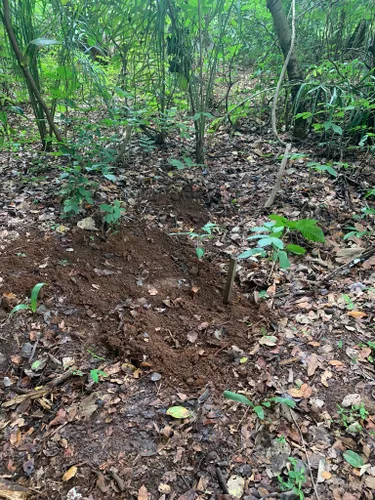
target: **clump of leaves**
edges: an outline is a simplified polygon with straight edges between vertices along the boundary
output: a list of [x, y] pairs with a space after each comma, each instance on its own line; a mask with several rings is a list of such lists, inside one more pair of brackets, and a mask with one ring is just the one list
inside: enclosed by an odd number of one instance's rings
[[278, 261], [281, 269], [285, 269], [291, 266], [288, 256], [289, 253], [298, 255], [302, 255], [306, 253], [306, 249], [297, 244], [285, 244], [284, 241], [288, 237], [291, 232], [299, 232], [306, 240], [314, 242], [324, 242], [325, 240], [322, 229], [318, 226], [316, 219], [302, 219], [293, 221], [273, 213], [268, 217], [272, 220], [264, 224], [263, 226], [252, 228], [251, 232], [258, 233], [247, 238], [249, 240], [257, 240], [257, 247], [246, 250], [239, 255], [237, 259], [245, 259], [254, 256], [266, 257], [269, 256], [274, 262]]
[[304, 494], [302, 490], [303, 485], [307, 482], [307, 478], [305, 474], [305, 469], [297, 460], [292, 457], [288, 457], [292, 467], [288, 469], [288, 476], [286, 482], [281, 476], [277, 476], [283, 491], [292, 491], [296, 495], [302, 500], [305, 498]]
[[118, 224], [122, 215], [125, 211], [125, 208], [121, 207], [121, 203], [118, 199], [114, 200], [113, 204], [101, 204], [100, 206], [101, 210], [105, 212], [105, 214], [103, 218], [106, 223], [113, 227], [114, 226]]
[[275, 397], [265, 400], [258, 405], [254, 405], [254, 403], [245, 396], [231, 391], [224, 391], [223, 396], [227, 399], [244, 404], [252, 408], [252, 409], [260, 420], [264, 420], [265, 418], [264, 408], [269, 408], [272, 403], [280, 404], [284, 404], [290, 408], [295, 408], [296, 404], [294, 400], [289, 398], [279, 397]]
[[37, 310], [37, 306], [39, 293], [41, 289], [47, 283], [37, 283], [33, 288], [31, 292], [30, 299], [30, 304], [25, 304], [23, 303], [19, 304], [12, 309], [9, 315], [10, 317], [15, 313], [21, 310], [31, 310], [34, 314]]
[[168, 163], [174, 167], [178, 170], [182, 170], [188, 168], [196, 167], [197, 166], [201, 166], [201, 165], [195, 162], [189, 157], [184, 157], [180, 160], [175, 158], [168, 159]]
[[196, 232], [193, 230], [187, 232], [169, 233], [172, 236], [187, 235], [191, 239], [196, 241], [196, 254], [199, 260], [201, 260], [205, 254], [205, 250], [202, 245], [204, 241], [213, 237], [212, 231], [219, 226], [214, 223], [209, 222], [203, 226], [200, 233]]

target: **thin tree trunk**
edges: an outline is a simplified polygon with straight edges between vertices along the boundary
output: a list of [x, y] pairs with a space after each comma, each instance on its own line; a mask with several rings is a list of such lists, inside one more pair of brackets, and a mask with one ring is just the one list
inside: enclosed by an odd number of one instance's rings
[[24, 75], [25, 79], [35, 98], [43, 110], [47, 119], [47, 120], [57, 139], [60, 143], [64, 142], [63, 138], [55, 124], [53, 118], [47, 105], [40, 93], [38, 88], [31, 74], [26, 61], [21, 52], [13, 29], [10, 17], [10, 9], [8, 0], [3, 0], [3, 21], [13, 50], [17, 59], [20, 68]]
[[[296, 100], [299, 90], [304, 79], [302, 71], [300, 67], [295, 47], [291, 47], [292, 37], [291, 32], [285, 12], [281, 0], [267, 0], [267, 7], [272, 14], [275, 32], [276, 32], [281, 49], [285, 58], [290, 57], [286, 68], [289, 81], [292, 85], [291, 91], [292, 101], [294, 104], [296, 113], [300, 112], [303, 108], [300, 103], [297, 103]], [[306, 121], [300, 119], [295, 122], [294, 135], [300, 137], [305, 135], [306, 131]]]

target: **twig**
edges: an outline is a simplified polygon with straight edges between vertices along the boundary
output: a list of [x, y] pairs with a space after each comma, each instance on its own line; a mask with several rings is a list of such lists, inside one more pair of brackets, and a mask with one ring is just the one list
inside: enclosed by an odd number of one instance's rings
[[234, 280], [236, 272], [237, 263], [237, 259], [233, 257], [231, 257], [229, 267], [226, 284], [224, 290], [223, 299], [223, 303], [228, 305], [231, 301], [232, 292], [233, 288]]
[[269, 197], [264, 205], [264, 208], [269, 208], [273, 204], [277, 194], [280, 188], [282, 179], [288, 160], [288, 155], [290, 151], [291, 147], [291, 143], [288, 143], [286, 146], [283, 159], [280, 166], [277, 176], [275, 184]]
[[226, 481], [222, 472], [219, 466], [215, 466], [217, 467], [215, 468], [218, 481], [221, 488], [224, 494], [228, 494], [229, 493]]
[[316, 485], [314, 477], [312, 472], [312, 468], [309, 456], [308, 455], [305, 441], [301, 430], [298, 424], [293, 411], [290, 411], [290, 414], [295, 425], [299, 433], [302, 444], [303, 450], [305, 454], [307, 462], [309, 469], [309, 473], [312, 483], [316, 500], [320, 500], [319, 494], [318, 494]]

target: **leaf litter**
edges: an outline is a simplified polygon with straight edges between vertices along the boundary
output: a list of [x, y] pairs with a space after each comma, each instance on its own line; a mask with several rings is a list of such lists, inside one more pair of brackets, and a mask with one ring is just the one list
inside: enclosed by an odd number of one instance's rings
[[[262, 205], [269, 191], [268, 178], [276, 173], [273, 161], [258, 155], [249, 172], [247, 157], [268, 144], [254, 136], [218, 134], [215, 147], [222, 152], [247, 149], [247, 156], [233, 155], [221, 162], [212, 162], [205, 178], [194, 168], [147, 180], [153, 172], [135, 157], [135, 169], [122, 172], [133, 200], [127, 211], [127, 220], [113, 236], [104, 235], [97, 214], [86, 210], [83, 219], [61, 223], [55, 191], [58, 175], [51, 167], [42, 189], [31, 182], [28, 192], [20, 194], [5, 166], [0, 212], [1, 262], [0, 278], [1, 312], [0, 366], [2, 378], [0, 430], [2, 434], [0, 493], [8, 489], [8, 497], [35, 498], [49, 497], [164, 499], [256, 498], [281, 495], [281, 486], [301, 470], [305, 498], [372, 499], [375, 487], [374, 434], [375, 424], [373, 341], [374, 262], [370, 258], [353, 266], [349, 265], [367, 251], [362, 241], [341, 239], [350, 214], [334, 180], [316, 175], [311, 185], [303, 171], [293, 167], [285, 181], [274, 211], [289, 218], [315, 217], [326, 232], [327, 244], [311, 247], [304, 258], [295, 258], [287, 271], [278, 270], [270, 262], [254, 257], [239, 264], [232, 306], [223, 306], [221, 298], [230, 256], [245, 251], [249, 229], [265, 222]], [[193, 243], [182, 237], [168, 238], [169, 232], [201, 228], [208, 221], [218, 224], [214, 239], [206, 241], [204, 258], [197, 260]], [[25, 312], [8, 319], [9, 310], [26, 299], [36, 282], [49, 283], [39, 300], [44, 307], [34, 316]], [[224, 389], [243, 396], [232, 402], [221, 397]], [[163, 159], [164, 151], [150, 154], [156, 170]], [[365, 204], [352, 186], [351, 198], [359, 208]], [[115, 198], [121, 186], [99, 188]], [[246, 401], [263, 408], [260, 412], [249, 411]], [[37, 192], [38, 208], [31, 203]], [[292, 397], [294, 409], [284, 402]], [[310, 192], [306, 206], [304, 190]]]

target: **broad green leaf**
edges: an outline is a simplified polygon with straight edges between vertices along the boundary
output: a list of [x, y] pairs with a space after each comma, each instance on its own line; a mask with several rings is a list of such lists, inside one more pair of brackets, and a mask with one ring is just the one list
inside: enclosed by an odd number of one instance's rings
[[33, 371], [37, 371], [41, 365], [45, 364], [44, 363], [44, 362], [40, 360], [37, 360], [32, 363], [31, 368]]
[[238, 260], [245, 259], [246, 259], [252, 256], [264, 255], [265, 253], [263, 249], [261, 248], [253, 248], [255, 249], [250, 249], [246, 250], [240, 254], [237, 258]]
[[188, 418], [191, 416], [191, 412], [186, 408], [182, 406], [174, 406], [167, 409], [166, 414], [174, 418], [179, 419], [183, 419]]
[[261, 247], [270, 246], [268, 245], [273, 245], [279, 249], [283, 249], [284, 247], [283, 241], [278, 238], [272, 237], [268, 236], [270, 237], [263, 238], [258, 241], [258, 245]]
[[255, 406], [253, 409], [253, 410], [257, 415], [260, 420], [263, 420], [265, 417], [264, 408], [263, 410], [262, 406]]
[[204, 256], [205, 252], [204, 248], [200, 247], [198, 247], [196, 248], [196, 252], [198, 259], [200, 259]]
[[302, 255], [306, 253], [306, 249], [298, 245], [293, 244], [289, 244], [285, 247], [287, 251], [297, 255]]
[[296, 403], [293, 399], [280, 397], [272, 397], [274, 398], [270, 398], [270, 401], [281, 404], [284, 404], [290, 407], [291, 408], [295, 408], [296, 404]]
[[289, 268], [291, 264], [285, 251], [280, 251], [277, 253], [277, 257], [279, 261], [280, 267], [281, 269], [285, 269]]
[[253, 407], [254, 407], [253, 403], [245, 396], [241, 394], [236, 393], [231, 391], [224, 391], [223, 396], [225, 397], [224, 398], [232, 400], [236, 402], [239, 402], [248, 406]]
[[277, 214], [272, 214], [268, 217], [272, 220], [275, 221], [278, 225], [283, 227], [287, 225], [288, 220], [284, 217], [281, 216]]
[[25, 304], [20, 304], [16, 306], [11, 310], [11, 311], [9, 315], [10, 318], [14, 313], [19, 311], [22, 310], [26, 310], [31, 309], [29, 305]]
[[38, 297], [40, 290], [46, 283], [37, 283], [33, 288], [31, 292], [30, 307], [33, 313], [35, 313], [37, 309], [37, 303]]
[[344, 458], [352, 467], [357, 468], [361, 468], [364, 464], [364, 462], [361, 456], [355, 452], [351, 450], [348, 450], [342, 454]]

